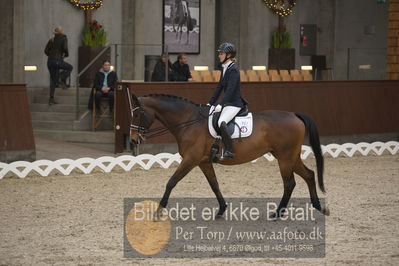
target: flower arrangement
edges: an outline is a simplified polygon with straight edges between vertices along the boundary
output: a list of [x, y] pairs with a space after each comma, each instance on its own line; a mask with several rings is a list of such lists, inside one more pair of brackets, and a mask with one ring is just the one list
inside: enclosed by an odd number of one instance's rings
[[82, 37], [83, 45], [88, 46], [105, 46], [107, 42], [107, 34], [104, 29], [102, 25], [97, 22], [96, 20], [92, 20], [84, 29]]
[[285, 29], [281, 32], [278, 30], [274, 31], [272, 34], [272, 47], [275, 48], [291, 48], [291, 37], [286, 29]]

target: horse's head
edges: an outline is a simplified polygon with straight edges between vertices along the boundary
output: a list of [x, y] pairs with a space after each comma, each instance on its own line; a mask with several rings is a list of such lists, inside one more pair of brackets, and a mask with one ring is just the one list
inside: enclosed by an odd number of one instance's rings
[[144, 135], [152, 125], [155, 119], [155, 115], [150, 109], [145, 106], [145, 101], [143, 101], [138, 98], [133, 94], [132, 94], [129, 102], [131, 110], [130, 139], [134, 145], [140, 144], [143, 139], [144, 141]]

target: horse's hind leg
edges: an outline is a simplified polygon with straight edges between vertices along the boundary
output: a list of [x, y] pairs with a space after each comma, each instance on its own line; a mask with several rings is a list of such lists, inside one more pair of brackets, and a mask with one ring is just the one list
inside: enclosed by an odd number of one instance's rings
[[221, 217], [224, 213], [226, 209], [226, 203], [220, 191], [215, 172], [212, 164], [210, 163], [201, 163], [199, 166], [202, 171], [206, 177], [208, 181], [208, 182], [216, 196], [219, 203], [219, 210], [216, 217]]
[[282, 215], [281, 210], [287, 207], [289, 201], [294, 188], [295, 188], [296, 183], [294, 177], [293, 170], [293, 166], [291, 162], [291, 160], [287, 159], [278, 158], [278, 161], [281, 175], [283, 180], [284, 188], [284, 192], [282, 198], [278, 207], [275, 213], [271, 215], [271, 218], [276, 218], [281, 216]]
[[300, 176], [304, 179], [308, 186], [309, 191], [312, 204], [314, 208], [315, 208], [324, 214], [328, 216], [329, 212], [328, 208], [322, 208], [320, 202], [317, 192], [314, 172], [305, 166], [302, 161], [299, 157], [294, 168], [294, 172]]
[[189, 32], [190, 34], [189, 27], [189, 23], [187, 18], [186, 22], [187, 21], [186, 25], [187, 31], [186, 30], [187, 35], [186, 33], [187, 36], [186, 41], [186, 45], [190, 44], [189, 43]]

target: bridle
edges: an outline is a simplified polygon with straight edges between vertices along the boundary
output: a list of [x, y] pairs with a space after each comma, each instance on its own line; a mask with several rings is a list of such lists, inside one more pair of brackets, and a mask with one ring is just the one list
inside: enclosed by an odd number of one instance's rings
[[[138, 106], [134, 108], [131, 101], [131, 94], [128, 88], [127, 91], [129, 102], [129, 106], [131, 114], [131, 120], [132, 122], [134, 117], [134, 112], [139, 111], [139, 121], [138, 125], [134, 125], [131, 121], [130, 127], [129, 134], [131, 140], [132, 131], [135, 130], [138, 135], [137, 145], [140, 145], [142, 141], [163, 135], [168, 133], [172, 129], [187, 127], [195, 124], [199, 122], [213, 114], [213, 112], [205, 116], [199, 111], [201, 118], [191, 120], [184, 122], [168, 127], [163, 126], [151, 129], [146, 128], [142, 125], [143, 121], [143, 116], [145, 116], [145, 111], [141, 104], [140, 100], [137, 98]], [[150, 135], [146, 135], [146, 134], [154, 133]], [[203, 105], [200, 105], [201, 109]]]
[[[131, 95], [129, 89], [127, 89], [128, 98], [129, 102], [129, 106], [131, 114], [131, 122], [129, 132], [129, 137], [131, 141], [132, 130], [137, 130], [139, 139], [138, 137], [137, 145], [140, 145], [141, 141], [144, 141], [145, 139], [144, 135], [147, 129], [141, 126], [141, 118], [144, 113], [144, 111], [142, 107], [140, 102], [138, 100], [138, 106], [134, 108], [133, 107], [131, 99]], [[134, 118], [134, 112], [138, 109], [140, 113], [139, 118], [139, 125], [136, 125], [132, 124], [133, 116]]]

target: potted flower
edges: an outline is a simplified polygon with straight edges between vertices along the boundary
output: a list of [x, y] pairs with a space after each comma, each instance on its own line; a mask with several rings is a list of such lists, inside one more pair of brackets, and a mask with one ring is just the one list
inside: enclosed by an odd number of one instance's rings
[[[107, 34], [104, 29], [104, 27], [95, 20], [93, 20], [88, 24], [86, 25], [83, 31], [82, 36], [82, 41], [83, 45], [79, 47], [78, 54], [78, 71], [81, 72], [99, 53], [103, 50], [107, 43]], [[95, 62], [83, 74], [80, 78], [80, 86], [86, 87], [90, 87], [92, 86], [95, 74], [101, 67], [104, 60], [110, 59], [110, 50], [108, 50]]]
[[284, 22], [285, 18], [293, 13], [293, 9], [296, 4], [296, 0], [263, 0], [267, 6], [278, 18], [278, 28], [272, 34], [272, 44], [270, 49], [269, 47], [268, 68], [271, 69], [279, 69], [289, 70], [295, 68], [295, 49], [291, 48], [291, 38], [287, 30]]
[[268, 68], [271, 69], [287, 69], [287, 70], [295, 68], [295, 49], [291, 47], [291, 38], [287, 30], [284, 28], [281, 30], [277, 30], [272, 33], [272, 48], [269, 49], [269, 55]]

